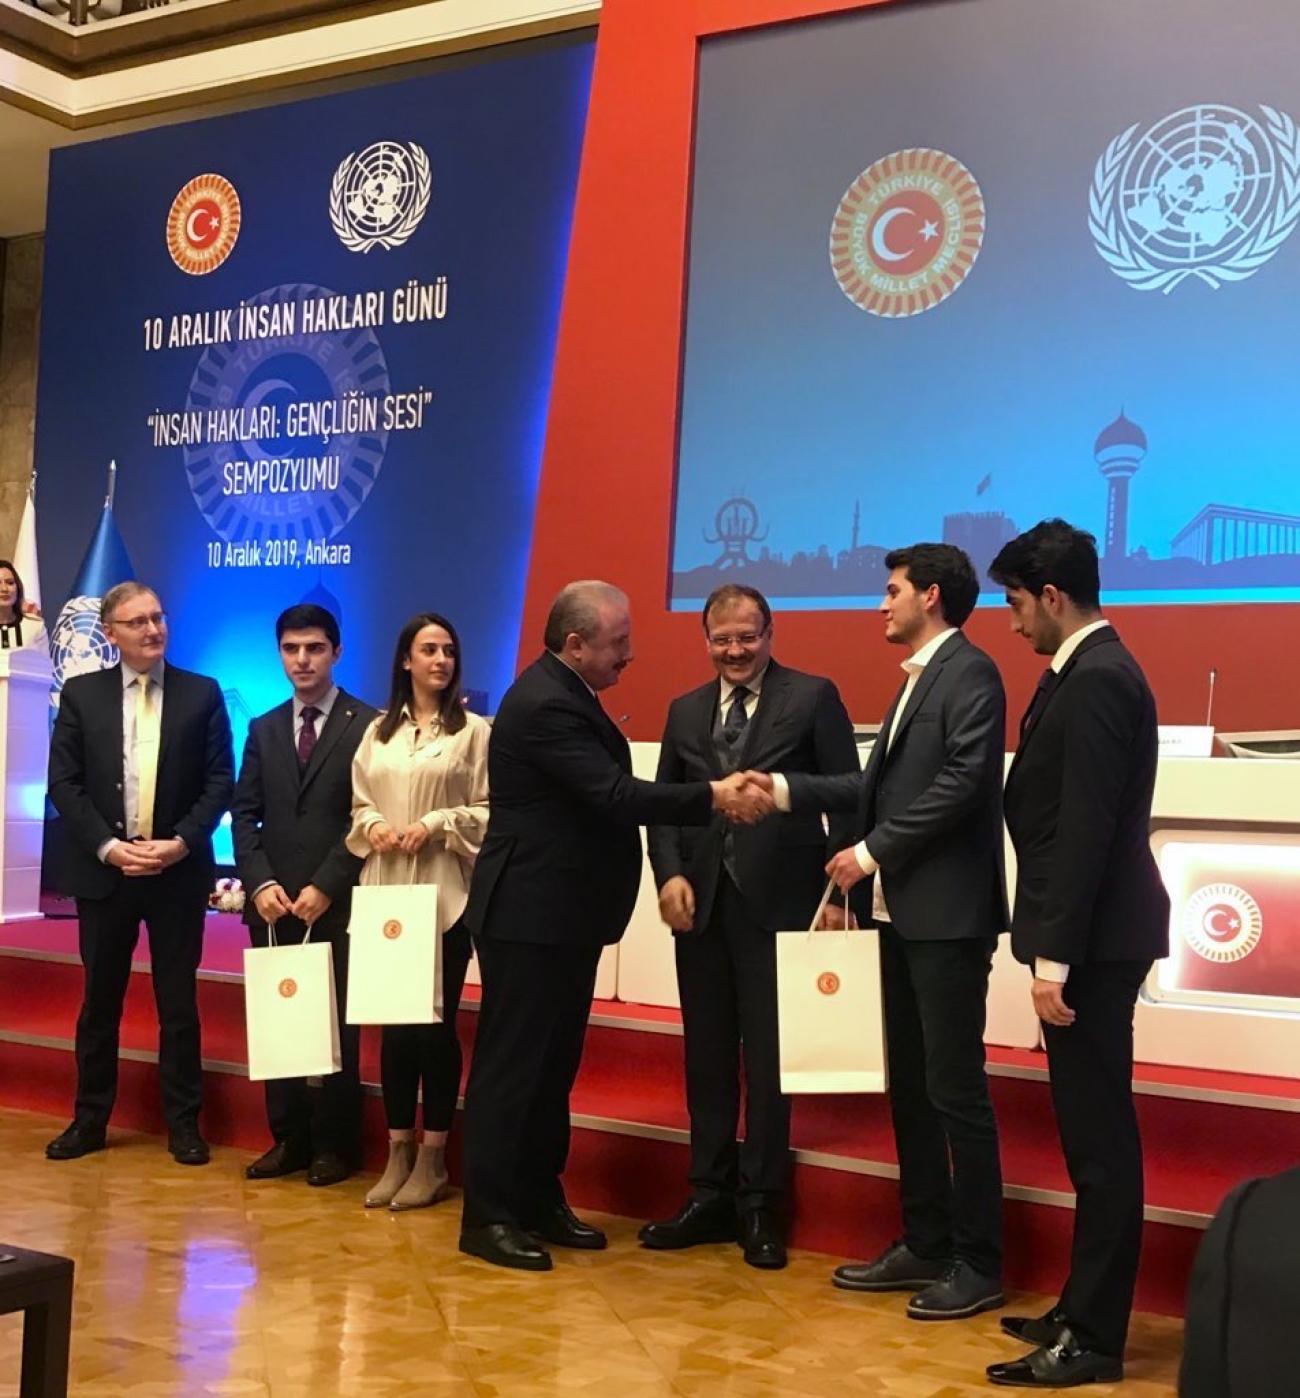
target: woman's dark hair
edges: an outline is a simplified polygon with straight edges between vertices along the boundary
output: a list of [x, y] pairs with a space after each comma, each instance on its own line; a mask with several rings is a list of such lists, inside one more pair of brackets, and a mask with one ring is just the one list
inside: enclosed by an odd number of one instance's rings
[[16, 585], [16, 593], [13, 605], [14, 612], [13, 621], [21, 623], [24, 619], [25, 591], [21, 576], [13, 563], [6, 559], [0, 559], [0, 569], [8, 569], [13, 575]]
[[451, 681], [440, 696], [439, 716], [446, 733], [455, 733], [464, 728], [467, 722], [461, 698], [462, 657], [459, 636], [453, 624], [442, 615], [430, 612], [415, 615], [406, 623], [399, 634], [396, 644], [388, 704], [376, 731], [377, 740], [387, 744], [400, 725], [402, 709], [413, 704], [413, 688], [410, 671], [405, 665], [416, 637], [426, 626], [436, 626], [444, 630], [451, 638], [454, 650], [454, 667]]

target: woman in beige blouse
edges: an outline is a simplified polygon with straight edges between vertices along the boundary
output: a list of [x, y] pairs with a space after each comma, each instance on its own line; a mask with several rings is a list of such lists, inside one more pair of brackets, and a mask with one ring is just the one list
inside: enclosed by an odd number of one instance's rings
[[[486, 720], [465, 710], [460, 697], [461, 659], [459, 639], [450, 620], [429, 612], [409, 620], [398, 637], [388, 706], [366, 731], [353, 760], [353, 821], [346, 845], [365, 862], [359, 879], [362, 885], [437, 884], [437, 926], [443, 938], [443, 1023], [387, 1026], [382, 1030], [381, 1079], [390, 1139], [388, 1167], [365, 1201], [367, 1207], [414, 1208], [434, 1204], [447, 1186], [446, 1145], [461, 1081], [462, 1055], [456, 1031], [457, 1011], [470, 955], [470, 936], [462, 921], [472, 869], [488, 820], [487, 748], [490, 729]], [[417, 1092], [423, 1088], [423, 1141], [417, 1150], [415, 1127]]]

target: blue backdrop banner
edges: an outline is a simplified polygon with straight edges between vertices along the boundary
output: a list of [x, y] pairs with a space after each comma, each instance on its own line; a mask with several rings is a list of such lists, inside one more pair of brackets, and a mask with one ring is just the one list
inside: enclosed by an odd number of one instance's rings
[[286, 696], [272, 629], [277, 612], [300, 599], [320, 600], [339, 614], [344, 637], [343, 683], [382, 703], [396, 632], [409, 614], [431, 608], [451, 617], [462, 633], [465, 684], [495, 702], [513, 675], [543, 429], [592, 59], [590, 41], [473, 61], [423, 77], [55, 151], [51, 166], [36, 449], [43, 581], [52, 613], [63, 603], [103, 502], [107, 462], [119, 463], [115, 515], [137, 576], [158, 586], [170, 618], [175, 661], [218, 676], [229, 694], [237, 736], [249, 717]]

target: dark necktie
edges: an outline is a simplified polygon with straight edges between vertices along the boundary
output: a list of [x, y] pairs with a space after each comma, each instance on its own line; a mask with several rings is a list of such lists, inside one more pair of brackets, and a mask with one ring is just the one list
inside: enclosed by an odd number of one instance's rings
[[1049, 667], [1041, 676], [1032, 699], [1021, 721], [1020, 736], [1022, 740], [1032, 728], [1049, 696], [1059, 680], [1059, 674]]
[[320, 714], [320, 710], [313, 706], [304, 706], [301, 712], [302, 722], [297, 745], [297, 753], [300, 766], [304, 768], [308, 765], [317, 742], [316, 721]]
[[723, 738], [728, 745], [735, 746], [741, 739], [748, 722], [748, 715], [744, 704], [751, 692], [743, 686], [738, 686], [733, 690], [730, 707], [726, 715], [723, 727]]

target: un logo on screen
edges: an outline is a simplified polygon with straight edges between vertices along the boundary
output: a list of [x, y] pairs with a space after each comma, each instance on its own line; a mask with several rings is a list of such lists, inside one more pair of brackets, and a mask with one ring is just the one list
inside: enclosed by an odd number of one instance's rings
[[110, 667], [118, 662], [119, 653], [107, 638], [100, 620], [100, 599], [96, 597], [77, 596], [70, 599], [60, 612], [50, 642], [55, 690], [61, 690], [68, 678]]
[[431, 193], [431, 174], [428, 156], [418, 144], [381, 141], [349, 155], [338, 165], [331, 184], [329, 209], [332, 225], [341, 242], [352, 251], [364, 253], [377, 246], [388, 250], [405, 243], [417, 228], [426, 211]]
[[1137, 290], [1170, 292], [1188, 278], [1198, 278], [1213, 289], [1250, 277], [1274, 255], [1300, 222], [1300, 131], [1291, 116], [1261, 104], [1262, 121], [1231, 106], [1206, 104], [1186, 108], [1167, 116], [1139, 135], [1137, 123], [1113, 140], [1095, 167], [1089, 202], [1089, 228], [1099, 253], [1115, 274]]

